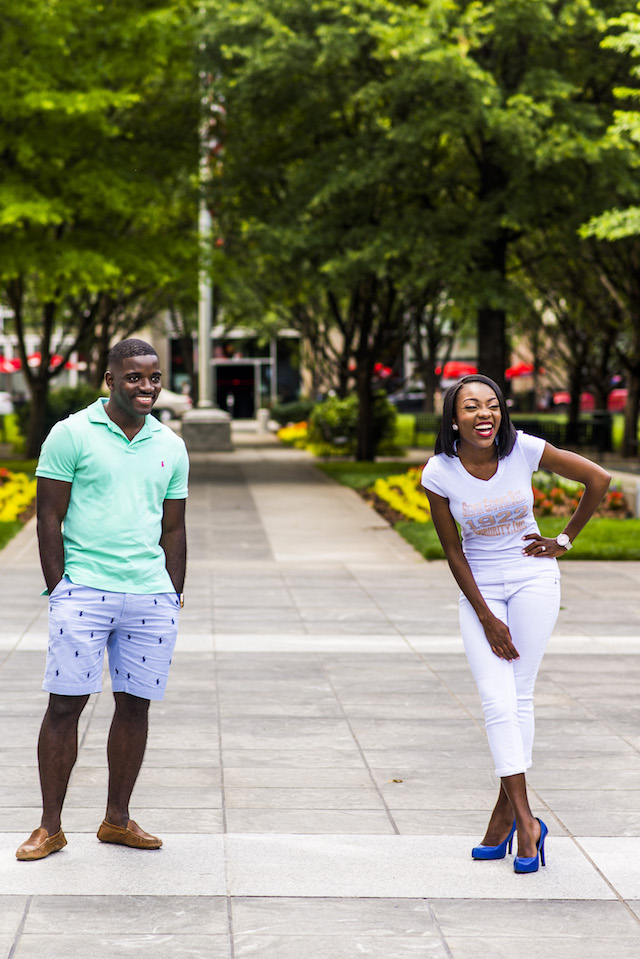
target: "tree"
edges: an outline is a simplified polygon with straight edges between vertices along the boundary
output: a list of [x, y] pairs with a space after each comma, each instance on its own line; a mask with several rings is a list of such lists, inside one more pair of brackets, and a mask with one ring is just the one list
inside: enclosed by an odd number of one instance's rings
[[459, 18], [455, 24], [468, 68], [466, 91], [461, 99], [460, 134], [466, 149], [460, 168], [468, 199], [468, 228], [471, 251], [470, 266], [478, 325], [478, 367], [500, 382], [506, 365], [506, 339], [509, 318], [526, 308], [510, 278], [514, 272], [514, 246], [521, 240], [528, 242], [532, 234], [564, 229], [571, 246], [576, 201], [583, 211], [603, 209], [593, 189], [594, 169], [605, 157], [598, 144], [610, 118], [613, 103], [612, 88], [620, 71], [620, 58], [599, 48], [608, 16], [625, 8], [625, 1], [541, 0], [497, 0], [491, 3], [459, 2]]
[[[640, 113], [636, 107], [640, 98], [640, 66], [633, 62], [629, 65], [627, 83], [618, 87], [619, 108], [615, 113], [605, 139], [612, 152], [621, 157], [628, 175], [619, 183], [615, 205], [589, 220], [582, 229], [583, 236], [595, 238], [608, 248], [606, 255], [613, 262], [613, 276], [607, 276], [607, 285], [614, 307], [622, 317], [622, 335], [618, 344], [618, 359], [626, 374], [627, 394], [622, 452], [625, 457], [638, 456], [638, 423], [640, 407], [640, 188], [638, 184], [638, 166], [637, 145], [640, 140]], [[640, 57], [640, 14], [628, 11], [621, 16], [610, 20], [609, 25], [612, 33], [602, 41], [603, 47], [636, 60]]]
[[350, 5], [330, 0], [311, 5], [302, 0], [248, 0], [209, 7], [208, 53], [214, 92], [225, 111], [224, 156], [211, 179], [210, 202], [223, 246], [214, 258], [214, 271], [227, 303], [237, 307], [238, 285], [268, 314], [286, 316], [315, 348], [319, 365], [333, 367], [335, 386], [341, 393], [354, 386], [359, 396], [358, 458], [372, 458], [372, 375], [376, 361], [394, 362], [415, 321], [433, 311], [432, 296], [441, 302], [441, 289], [463, 279], [461, 225], [455, 158], [446, 130], [462, 64], [457, 44], [442, 40], [447, 23], [441, 6], [365, 0]]
[[[53, 336], [66, 335], [65, 359], [75, 349], [102, 354], [116, 331], [129, 334], [172, 303], [194, 301], [197, 264], [198, 89], [191, 0], [113, 0], [107, 7], [74, 0], [39, 1], [19, 7], [0, 0], [0, 61], [6, 89], [0, 106], [0, 139], [5, 175], [0, 188], [0, 275], [6, 300], [12, 310], [33, 407], [26, 449], [36, 456], [43, 438], [44, 409], [49, 385], [61, 368], [49, 363], [57, 345]], [[30, 327], [39, 329], [41, 362], [35, 371], [26, 365], [25, 331]]]

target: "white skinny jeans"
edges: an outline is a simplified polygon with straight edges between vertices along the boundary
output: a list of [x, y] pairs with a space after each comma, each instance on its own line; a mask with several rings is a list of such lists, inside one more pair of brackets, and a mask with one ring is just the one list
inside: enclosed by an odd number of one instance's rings
[[533, 693], [538, 670], [558, 615], [560, 600], [559, 573], [553, 570], [545, 570], [532, 576], [531, 570], [516, 569], [499, 583], [478, 586], [492, 612], [507, 625], [520, 658], [511, 662], [501, 659], [492, 652], [479, 619], [465, 596], [461, 594], [459, 615], [464, 647], [481, 699], [487, 735], [498, 778], [525, 772], [531, 766], [534, 731]]

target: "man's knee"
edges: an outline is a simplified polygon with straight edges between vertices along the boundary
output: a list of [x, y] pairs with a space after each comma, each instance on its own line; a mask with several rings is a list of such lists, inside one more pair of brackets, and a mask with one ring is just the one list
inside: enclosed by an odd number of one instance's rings
[[148, 713], [150, 702], [148, 699], [141, 698], [125, 692], [115, 692], [114, 696], [116, 711], [120, 716], [134, 720], [145, 720]]
[[49, 703], [47, 713], [48, 717], [56, 722], [73, 722], [78, 720], [89, 698], [89, 695], [77, 696], [68, 696], [51, 693], [49, 699]]

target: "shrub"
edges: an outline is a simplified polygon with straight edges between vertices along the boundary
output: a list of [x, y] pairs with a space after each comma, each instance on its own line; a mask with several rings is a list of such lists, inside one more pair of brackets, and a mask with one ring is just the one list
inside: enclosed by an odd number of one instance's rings
[[[353, 455], [357, 448], [358, 398], [353, 393], [343, 399], [336, 396], [330, 397], [314, 407], [309, 423], [309, 442], [311, 450], [318, 455]], [[397, 411], [394, 406], [389, 402], [385, 393], [381, 391], [374, 396], [373, 412], [374, 448], [376, 452], [393, 453]]]
[[[85, 383], [75, 387], [62, 387], [49, 393], [47, 400], [45, 415], [45, 427], [47, 435], [55, 423], [80, 410], [91, 404], [102, 395], [100, 390]], [[18, 408], [17, 413], [20, 430], [23, 436], [26, 436], [31, 409], [31, 401], [29, 400]]]
[[270, 417], [282, 426], [286, 426], [291, 423], [295, 424], [308, 419], [315, 405], [314, 401], [302, 398], [296, 401], [278, 404], [274, 404], [270, 411]]

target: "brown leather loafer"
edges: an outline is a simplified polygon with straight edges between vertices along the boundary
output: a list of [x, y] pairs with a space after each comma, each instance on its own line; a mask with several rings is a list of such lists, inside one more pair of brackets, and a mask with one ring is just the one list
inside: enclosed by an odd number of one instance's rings
[[101, 842], [119, 844], [138, 849], [159, 849], [162, 845], [162, 840], [145, 832], [133, 821], [129, 819], [127, 827], [122, 827], [111, 824], [104, 819], [97, 833], [97, 837]]
[[49, 837], [47, 832], [44, 828], [40, 827], [33, 832], [29, 838], [20, 846], [16, 852], [17, 859], [21, 861], [29, 861], [42, 859], [53, 853], [62, 849], [68, 843], [61, 829], [53, 836]]

